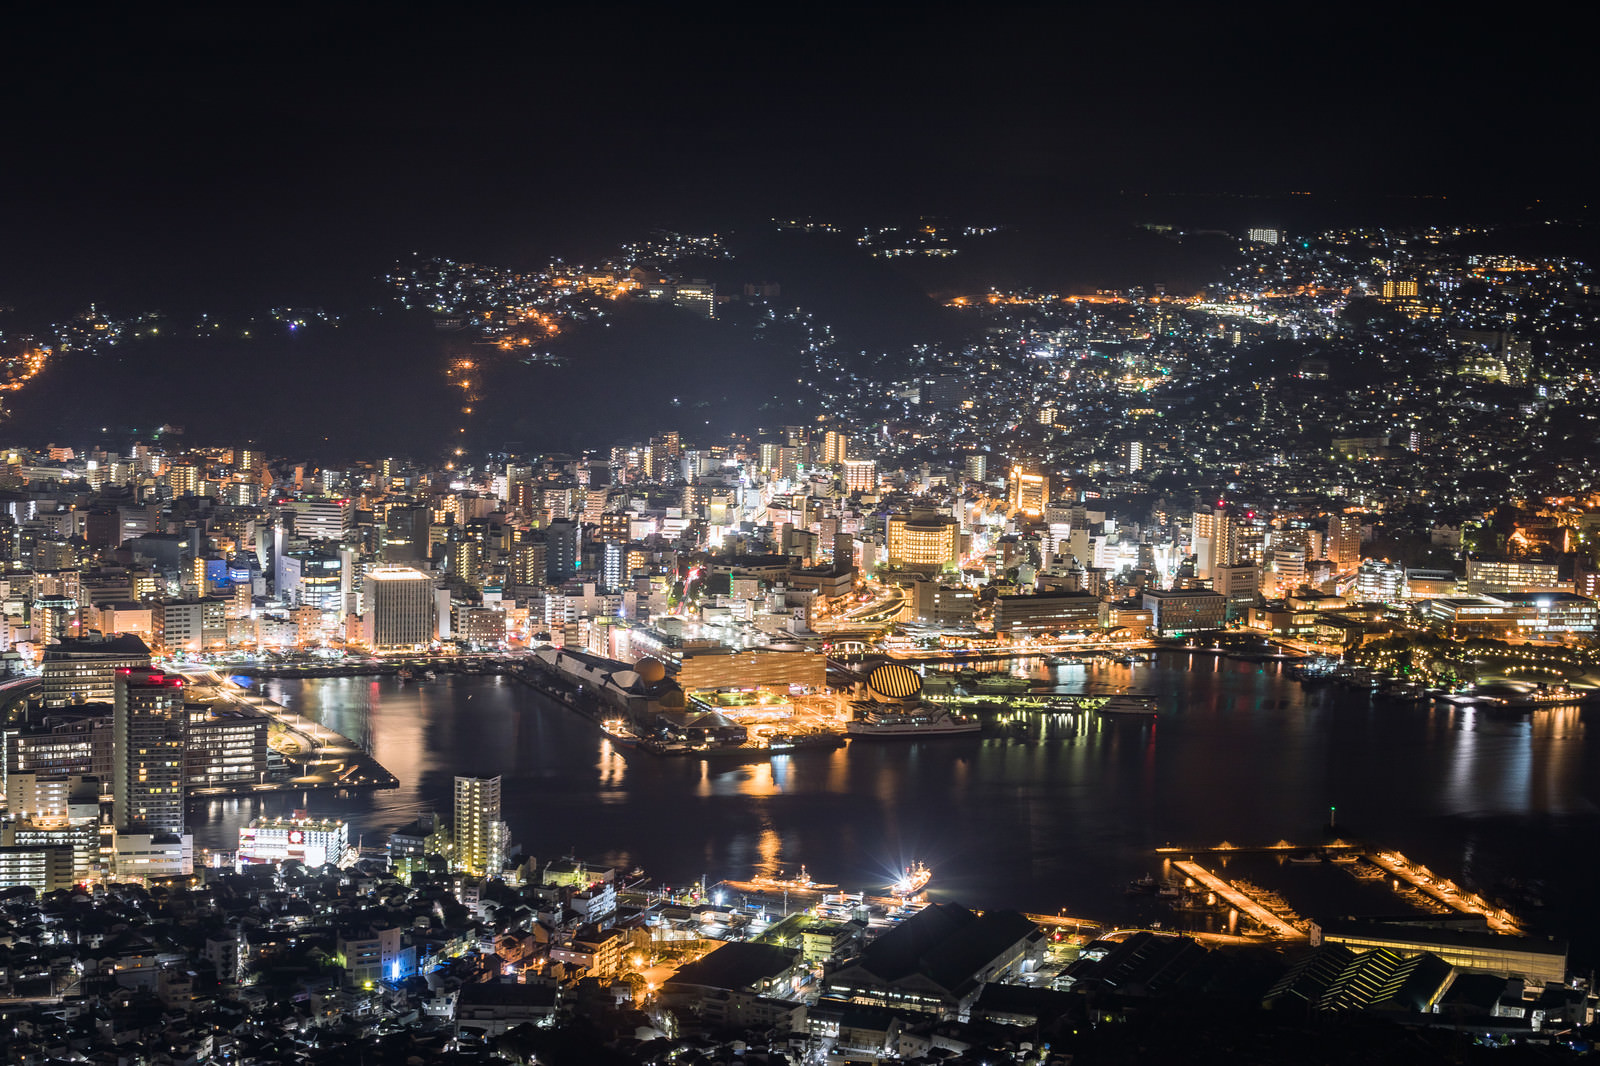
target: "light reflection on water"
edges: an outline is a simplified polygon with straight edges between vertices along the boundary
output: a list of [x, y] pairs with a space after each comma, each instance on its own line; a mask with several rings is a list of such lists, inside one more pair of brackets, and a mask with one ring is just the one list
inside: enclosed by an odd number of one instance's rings
[[[1001, 733], [914, 743], [882, 742], [792, 754], [757, 763], [652, 756], [616, 748], [592, 723], [506, 679], [449, 677], [413, 686], [361, 678], [266, 682], [265, 690], [342, 733], [369, 737], [374, 755], [402, 781], [397, 790], [344, 798], [309, 796], [312, 812], [349, 818], [369, 844], [431, 806], [447, 814], [454, 774], [503, 774], [506, 818], [526, 851], [542, 857], [567, 851], [644, 867], [667, 883], [796, 871], [802, 862], [817, 881], [873, 887], [919, 858], [934, 867], [934, 896], [971, 903], [1106, 914], [1123, 905], [1122, 885], [1152, 868], [1151, 847], [1170, 843], [1313, 841], [1336, 804], [1340, 830], [1406, 851], [1434, 868], [1487, 886], [1509, 876], [1550, 880], [1547, 907], [1555, 919], [1591, 922], [1577, 886], [1593, 881], [1597, 859], [1581, 842], [1600, 828], [1595, 797], [1600, 751], [1588, 722], [1600, 709], [1540, 711], [1529, 717], [1501, 717], [1467, 709], [1380, 704], [1336, 688], [1302, 689], [1275, 665], [1169, 654], [1156, 664], [1032, 670], [1072, 691], [1118, 688], [1153, 695], [1162, 711], [1157, 722], [1083, 715], [1021, 715]], [[190, 814], [199, 846], [231, 847], [252, 815], [302, 805], [299, 797], [272, 801], [226, 800], [203, 805]]]

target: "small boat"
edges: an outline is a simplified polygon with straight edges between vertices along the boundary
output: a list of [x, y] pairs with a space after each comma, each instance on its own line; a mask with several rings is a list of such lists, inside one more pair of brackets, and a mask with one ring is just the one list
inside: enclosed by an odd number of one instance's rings
[[1054, 655], [1046, 657], [1044, 661], [1047, 666], [1057, 667], [1068, 666], [1081, 666], [1085, 665], [1085, 661], [1080, 657], [1069, 655]]

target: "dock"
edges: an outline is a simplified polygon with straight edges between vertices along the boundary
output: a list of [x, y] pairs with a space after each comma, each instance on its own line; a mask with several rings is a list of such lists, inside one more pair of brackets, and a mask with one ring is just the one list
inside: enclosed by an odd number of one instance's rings
[[1507, 935], [1522, 935], [1524, 931], [1518, 919], [1512, 914], [1485, 901], [1479, 896], [1463, 891], [1448, 879], [1435, 877], [1427, 868], [1413, 863], [1399, 852], [1378, 852], [1365, 856], [1369, 861], [1394, 877], [1407, 883], [1428, 898], [1459, 913], [1483, 917], [1494, 932]]
[[1225, 900], [1242, 914], [1280, 939], [1291, 940], [1304, 940], [1308, 935], [1234, 887], [1229, 883], [1214, 875], [1191, 860], [1175, 860], [1173, 866]]

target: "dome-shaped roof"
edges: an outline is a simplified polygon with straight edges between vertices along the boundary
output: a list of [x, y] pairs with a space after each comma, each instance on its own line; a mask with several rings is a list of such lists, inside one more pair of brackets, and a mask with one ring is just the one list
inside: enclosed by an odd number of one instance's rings
[[666, 668], [664, 663], [653, 657], [645, 657], [635, 662], [634, 669], [646, 685], [653, 685], [658, 683], [666, 677]]
[[901, 663], [889, 662], [876, 667], [867, 675], [866, 684], [875, 694], [892, 699], [907, 699], [915, 696], [922, 690], [922, 677], [915, 671]]
[[662, 693], [657, 697], [658, 705], [665, 710], [681, 710], [687, 707], [686, 697], [681, 689], [674, 687]]

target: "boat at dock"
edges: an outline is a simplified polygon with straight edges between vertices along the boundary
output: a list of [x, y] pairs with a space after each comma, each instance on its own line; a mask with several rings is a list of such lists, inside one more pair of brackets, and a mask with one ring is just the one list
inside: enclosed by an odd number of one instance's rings
[[635, 747], [639, 742], [640, 738], [629, 731], [624, 721], [620, 719], [607, 719], [600, 723], [601, 729], [607, 738], [620, 747], [629, 748]]
[[927, 706], [911, 712], [892, 712], [869, 709], [858, 710], [858, 717], [846, 723], [846, 732], [850, 737], [859, 739], [878, 738], [913, 738], [978, 734], [983, 724], [978, 720], [955, 716], [942, 708]]
[[764, 875], [759, 875], [747, 881], [725, 881], [724, 884], [736, 891], [775, 894], [821, 895], [838, 891], [839, 886], [835, 884], [824, 884], [811, 879], [803, 864], [795, 876], [788, 878]]
[[913, 896], [921, 892], [931, 879], [931, 872], [924, 862], [919, 861], [906, 868], [904, 876], [894, 884], [890, 886], [890, 892], [897, 896], [904, 897]]
[[768, 749], [775, 754], [807, 749], [820, 749], [824, 750], [835, 749], [843, 745], [845, 737], [836, 733], [773, 733], [768, 742]]
[[1120, 696], [1112, 696], [1095, 709], [1098, 714], [1112, 716], [1145, 717], [1156, 717], [1157, 711], [1154, 700], [1146, 697]]
[[1013, 693], [1027, 691], [1032, 685], [1032, 680], [1008, 675], [997, 675], [981, 677], [974, 685], [978, 692], [996, 692]]

